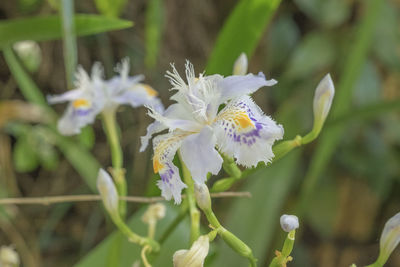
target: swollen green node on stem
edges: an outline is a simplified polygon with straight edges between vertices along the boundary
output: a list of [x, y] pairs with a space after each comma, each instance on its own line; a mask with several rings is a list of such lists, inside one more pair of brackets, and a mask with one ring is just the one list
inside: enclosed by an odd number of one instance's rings
[[241, 240], [232, 233], [227, 230], [221, 226], [217, 229], [218, 233], [222, 238], [235, 252], [244, 257], [248, 259], [251, 265], [252, 266], [256, 266], [257, 259], [253, 256], [252, 250]]

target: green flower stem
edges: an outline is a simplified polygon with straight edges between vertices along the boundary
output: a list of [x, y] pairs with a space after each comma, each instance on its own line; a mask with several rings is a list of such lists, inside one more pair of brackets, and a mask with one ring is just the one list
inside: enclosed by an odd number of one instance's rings
[[284, 244], [282, 250], [282, 256], [284, 257], [289, 257], [293, 249], [295, 238], [295, 230], [293, 230], [289, 232], [284, 242]]
[[383, 266], [382, 262], [381, 264], [378, 257], [378, 260], [372, 264], [365, 266], [368, 267], [382, 267]]
[[63, 45], [64, 58], [66, 74], [68, 89], [71, 89], [73, 86], [74, 74], [76, 69], [77, 59], [77, 50], [75, 29], [74, 16], [74, 0], [62, 0], [61, 3], [62, 33], [63, 31], [63, 41], [64, 47]]
[[225, 156], [227, 155], [222, 154], [222, 156], [224, 160], [223, 165], [222, 165], [224, 170], [233, 178], [240, 179], [242, 175], [242, 173], [238, 166], [237, 166], [232, 158]]
[[187, 199], [189, 207], [189, 211], [191, 220], [190, 239], [190, 245], [195, 241], [197, 240], [200, 235], [200, 213], [196, 206], [196, 202], [194, 194], [194, 183], [191, 177], [190, 171], [187, 168], [184, 163], [180, 154], [179, 152], [180, 162], [181, 160], [181, 162], [184, 181], [187, 186], [186, 191]]
[[294, 245], [295, 237], [295, 230], [292, 230], [292, 231], [288, 233], [283, 245], [282, 252], [276, 251], [276, 257], [274, 257], [269, 266], [270, 267], [279, 267], [286, 266], [286, 263], [292, 260], [292, 258], [290, 255], [292, 251]]
[[283, 141], [279, 143], [273, 147], [273, 151], [275, 156], [273, 159], [273, 161], [275, 161], [283, 157], [292, 150], [297, 147], [301, 146], [303, 143], [303, 138], [299, 135], [297, 135], [294, 139], [290, 140]]
[[[224, 169], [231, 177], [221, 179], [214, 183], [214, 184], [210, 191], [214, 193], [226, 191], [230, 189], [235, 182], [246, 177], [257, 169], [266, 165], [262, 163], [255, 168], [246, 170], [247, 171], [242, 172], [232, 159], [225, 156], [223, 156], [224, 160], [223, 167]], [[321, 130], [321, 126], [314, 126], [313, 130], [303, 137], [297, 135], [294, 139], [290, 140], [283, 141], [279, 143], [273, 147], [273, 151], [275, 156], [272, 161], [275, 161], [283, 157], [292, 150], [297, 147], [307, 144], [311, 142], [317, 138]]]
[[[211, 226], [222, 238], [232, 249], [240, 255], [248, 259], [250, 263], [250, 266], [255, 267], [257, 260], [253, 255], [252, 250], [241, 240], [232, 233], [226, 229], [222, 226], [212, 210], [210, 202], [205, 208], [205, 204], [202, 210], [206, 216], [207, 219]], [[207, 192], [208, 195], [208, 189]], [[198, 206], [201, 207], [201, 205]]]
[[132, 242], [138, 244], [143, 247], [147, 245], [151, 247], [151, 251], [153, 252], [157, 252], [160, 250], [160, 246], [156, 241], [151, 238], [143, 237], [133, 232], [123, 221], [120, 216], [111, 216], [112, 219], [115, 224], [122, 233]]
[[[108, 109], [102, 112], [104, 126], [108, 141], [111, 151], [112, 164], [113, 168], [112, 175], [115, 181], [115, 182], [119, 196], [127, 196], [127, 186], [125, 176], [125, 172], [123, 168], [123, 155], [119, 140], [118, 131], [118, 127], [116, 121], [116, 109]], [[120, 199], [119, 204], [119, 208], [122, 219], [126, 214], [126, 201]]]

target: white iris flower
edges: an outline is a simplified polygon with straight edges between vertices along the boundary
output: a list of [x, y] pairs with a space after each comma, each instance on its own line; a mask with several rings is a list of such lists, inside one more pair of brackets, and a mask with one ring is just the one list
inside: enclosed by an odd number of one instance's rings
[[[242, 75], [236, 75], [225, 77], [218, 75], [205, 76], [201, 74], [196, 78], [192, 63], [186, 62], [186, 81], [182, 79], [172, 64], [173, 72], [168, 71], [166, 76], [170, 81], [173, 90], [177, 91], [170, 99], [177, 102], [161, 113], [151, 107], [149, 113], [156, 121], [149, 125], [146, 136], [142, 137], [141, 152], [147, 147], [149, 139], [156, 133], [168, 129], [169, 133], [156, 136], [153, 141], [154, 154], [153, 161], [154, 172], [160, 174], [161, 179], [158, 183], [164, 197], [168, 200], [173, 197], [176, 203], [181, 203], [181, 190], [187, 186], [181, 181], [178, 168], [172, 162], [177, 150], [180, 149], [181, 156], [196, 183], [201, 184], [206, 181], [207, 173], [211, 173], [215, 175], [220, 171], [223, 160], [219, 152], [223, 153], [235, 159], [237, 163], [248, 167], [255, 166], [261, 161], [267, 163], [273, 159], [272, 144], [283, 137], [283, 129], [281, 125], [277, 125], [270, 117], [265, 115], [249, 96], [263, 86], [271, 86], [277, 83], [274, 79], [266, 80], [263, 73]], [[219, 107], [224, 104], [223, 109]]]
[[144, 75], [129, 76], [129, 61], [125, 58], [121, 63], [117, 65], [116, 71], [120, 74], [107, 81], [103, 79], [103, 69], [100, 63], [95, 63], [92, 68], [91, 78], [82, 67], [78, 67], [76, 78], [75, 89], [60, 95], [47, 97], [49, 103], [52, 104], [64, 102], [69, 102], [68, 106], [66, 111], [58, 123], [58, 129], [64, 135], [70, 135], [79, 134], [82, 128], [88, 124], [92, 124], [99, 113], [115, 109], [122, 104], [127, 104], [133, 107], [138, 107], [144, 105], [148, 105], [159, 111], [164, 110], [161, 102], [157, 97], [157, 92], [148, 85], [140, 83], [144, 78]]

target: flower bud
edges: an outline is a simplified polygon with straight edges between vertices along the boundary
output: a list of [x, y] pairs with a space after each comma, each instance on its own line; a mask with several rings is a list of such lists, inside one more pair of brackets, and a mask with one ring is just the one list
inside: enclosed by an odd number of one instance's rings
[[38, 68], [41, 62], [42, 55], [41, 54], [41, 50], [39, 46], [36, 42], [32, 41], [22, 41], [14, 44], [13, 47], [15, 51], [21, 60], [24, 65], [29, 71], [33, 72], [37, 71]]
[[151, 204], [143, 215], [142, 217], [142, 221], [145, 223], [149, 224], [150, 223], [161, 219], [165, 217], [166, 209], [164, 204], [160, 203], [155, 203], [157, 204]]
[[195, 183], [194, 188], [196, 201], [200, 209], [204, 211], [209, 210], [211, 210], [211, 200], [209, 191], [207, 185], [203, 183], [204, 184], [199, 184]]
[[12, 247], [2, 246], [0, 249], [0, 266], [9, 267], [15, 267], [19, 266], [20, 262], [19, 256], [18, 254]]
[[285, 232], [290, 232], [293, 230], [297, 229], [299, 226], [299, 222], [297, 216], [293, 215], [287, 215], [285, 214], [280, 217], [280, 221], [281, 227]]
[[245, 53], [241, 53], [239, 57], [236, 60], [234, 64], [233, 71], [233, 75], [245, 75], [247, 74], [248, 66], [248, 61], [247, 57]]
[[101, 169], [100, 169], [98, 174], [97, 181], [97, 187], [99, 192], [101, 196], [105, 207], [112, 217], [115, 216], [119, 216], [118, 210], [118, 206], [119, 202], [117, 190], [111, 177], [105, 170]]
[[388, 220], [385, 225], [380, 239], [380, 254], [378, 260], [382, 265], [386, 262], [389, 257], [400, 241], [400, 213], [397, 213], [397, 214]]
[[175, 252], [173, 256], [173, 263], [174, 267], [201, 267], [204, 265], [204, 261], [208, 253], [209, 249], [209, 239], [208, 235], [203, 235], [198, 238], [191, 246], [190, 250], [180, 250]]
[[332, 80], [330, 74], [327, 74], [320, 82], [317, 87], [315, 92], [313, 104], [314, 118], [314, 127], [318, 129], [318, 133], [322, 126], [324, 122], [327, 116], [331, 107], [331, 106], [335, 91], [334, 85]]

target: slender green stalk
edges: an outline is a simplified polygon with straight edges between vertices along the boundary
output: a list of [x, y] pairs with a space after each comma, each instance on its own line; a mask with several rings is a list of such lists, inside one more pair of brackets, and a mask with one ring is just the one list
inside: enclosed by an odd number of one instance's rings
[[148, 245], [153, 249], [151, 250], [155, 252], [159, 251], [160, 247], [158, 243], [152, 239], [150, 238], [143, 237], [133, 232], [123, 221], [120, 216], [111, 216], [112, 219], [115, 224], [122, 233], [132, 242], [139, 244], [140, 246], [144, 246]]
[[226, 229], [222, 226], [212, 210], [211, 199], [208, 188], [205, 184], [201, 185], [195, 185], [195, 198], [198, 206], [204, 213], [209, 223], [211, 228], [216, 231], [229, 246], [236, 252], [240, 255], [248, 259], [251, 267], [256, 266], [257, 259], [253, 255], [252, 250], [245, 243], [232, 233]]
[[367, 267], [381, 267], [384, 265], [380, 263], [379, 260], [379, 258], [377, 261], [371, 264], [366, 266]]
[[74, 75], [76, 69], [77, 61], [77, 49], [75, 29], [74, 14], [74, 0], [62, 0], [61, 3], [62, 33], [63, 31], [63, 50], [65, 67], [67, 84], [68, 88], [70, 89], [73, 87]]
[[187, 199], [189, 207], [189, 211], [191, 220], [190, 239], [190, 244], [191, 246], [193, 242], [197, 240], [200, 235], [200, 213], [196, 206], [196, 202], [194, 194], [194, 183], [191, 177], [190, 171], [187, 168], [184, 163], [180, 154], [179, 152], [182, 167], [183, 177], [184, 181], [187, 186], [186, 191]]
[[[123, 155], [119, 139], [118, 128], [116, 121], [116, 109], [107, 109], [102, 113], [104, 126], [108, 141], [111, 151], [112, 164], [113, 168], [112, 175], [115, 181], [115, 182], [119, 196], [124, 197], [127, 195], [127, 186], [125, 176], [125, 172], [123, 168]], [[126, 201], [120, 199], [119, 206], [121, 216], [124, 218], [126, 213]]]
[[13, 76], [17, 82], [21, 91], [24, 96], [29, 102], [34, 103], [41, 106], [45, 108], [54, 116], [54, 113], [48, 106], [44, 97], [40, 90], [29, 76], [21, 65], [11, 47], [5, 47], [3, 50], [4, 57], [11, 72]]

